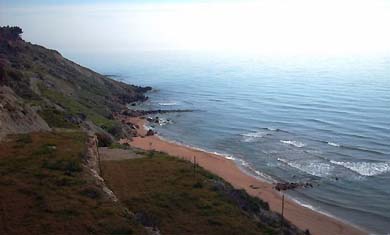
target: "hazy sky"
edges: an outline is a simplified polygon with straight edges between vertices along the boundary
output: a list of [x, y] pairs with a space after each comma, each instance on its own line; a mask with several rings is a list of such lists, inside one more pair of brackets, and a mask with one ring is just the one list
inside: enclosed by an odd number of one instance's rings
[[32, 0], [27, 1], [15, 0], [10, 1], [0, 0], [0, 25], [20, 25], [24, 31], [24, 38], [30, 41], [63, 51], [120, 51], [145, 50], [187, 50], [248, 52], [262, 54], [320, 54], [324, 55], [367, 54], [390, 54], [390, 0], [296, 0], [222, 1], [159, 1], [155, 0], [119, 1], [82, 1], [58, 1], [48, 0], [44, 1]]

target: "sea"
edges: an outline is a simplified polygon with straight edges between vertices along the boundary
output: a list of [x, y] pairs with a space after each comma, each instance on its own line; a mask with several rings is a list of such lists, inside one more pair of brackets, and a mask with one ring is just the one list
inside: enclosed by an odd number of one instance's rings
[[246, 172], [270, 182], [284, 182], [311, 183], [313, 187], [290, 190], [286, 194], [303, 205], [368, 230], [373, 234], [390, 234], [390, 56], [368, 56], [334, 57], [297, 56], [275, 57], [254, 55], [166, 51], [139, 51], [112, 55], [76, 56], [75, 60], [113, 78], [124, 82], [154, 88], [147, 95], [150, 100], [135, 107], [145, 109], [192, 109], [192, 112], [159, 115], [165, 122], [151, 126], [164, 138], [183, 144], [220, 154], [235, 161]]

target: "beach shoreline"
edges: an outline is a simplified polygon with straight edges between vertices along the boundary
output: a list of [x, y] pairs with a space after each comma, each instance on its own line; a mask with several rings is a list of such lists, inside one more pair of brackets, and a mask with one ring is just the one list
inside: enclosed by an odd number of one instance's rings
[[[281, 203], [282, 193], [274, 189], [274, 185], [250, 174], [244, 170], [232, 160], [217, 154], [211, 153], [198, 149], [165, 140], [156, 135], [147, 136], [146, 120], [138, 117], [127, 117], [125, 121], [133, 124], [137, 127], [137, 137], [130, 139], [121, 139], [120, 143], [124, 144], [126, 143], [133, 147], [148, 150], [160, 151], [192, 162], [196, 157], [196, 163], [205, 169], [222, 178], [231, 184], [236, 188], [245, 190], [251, 195], [259, 198], [269, 203], [271, 210], [281, 213]], [[338, 219], [300, 204], [293, 199], [286, 197], [284, 211], [285, 218], [298, 227], [303, 230], [308, 229], [312, 235], [358, 235], [369, 234], [368, 232], [354, 226]]]

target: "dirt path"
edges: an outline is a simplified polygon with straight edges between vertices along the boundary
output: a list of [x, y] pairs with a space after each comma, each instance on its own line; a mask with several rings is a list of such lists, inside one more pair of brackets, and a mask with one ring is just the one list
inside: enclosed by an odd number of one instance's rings
[[100, 160], [103, 161], [115, 161], [122, 160], [139, 158], [143, 157], [143, 155], [139, 155], [132, 150], [128, 149], [111, 149], [106, 147], [102, 147], [98, 149], [100, 156]]

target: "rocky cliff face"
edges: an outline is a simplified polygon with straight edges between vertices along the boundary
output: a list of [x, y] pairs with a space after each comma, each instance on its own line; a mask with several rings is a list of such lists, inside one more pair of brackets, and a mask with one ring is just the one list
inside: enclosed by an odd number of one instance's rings
[[24, 104], [24, 102], [21, 98], [17, 97], [15, 93], [10, 88], [5, 86], [1, 86], [0, 89], [0, 140], [8, 134], [21, 133], [25, 133], [39, 131], [49, 131], [50, 129], [47, 123], [38, 115], [36, 111], [29, 106]]
[[[126, 84], [109, 78], [81, 66], [63, 57], [56, 51], [24, 41], [21, 37], [22, 30], [17, 27], [0, 27], [0, 86], [3, 91], [3, 96], [8, 97], [4, 104], [8, 103], [7, 107], [15, 106], [9, 109], [1, 109], [2, 120], [0, 127], [0, 133], [15, 133], [26, 130], [31, 126], [30, 130], [46, 130], [50, 127], [80, 127], [117, 137], [125, 135], [120, 123], [113, 120], [113, 113], [124, 109], [127, 103], [147, 99], [144, 93], [150, 89]], [[26, 120], [21, 118], [23, 113], [27, 114]], [[30, 125], [27, 125], [27, 119], [30, 119]], [[18, 116], [17, 120], [11, 118]], [[16, 114], [13, 110], [19, 110]], [[15, 121], [20, 119], [20, 123]]]

